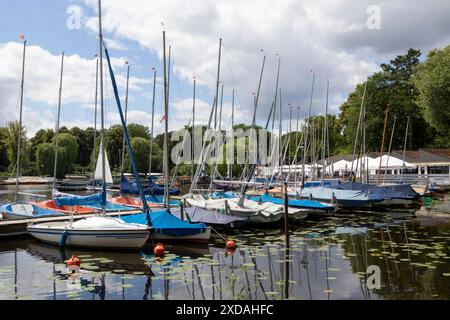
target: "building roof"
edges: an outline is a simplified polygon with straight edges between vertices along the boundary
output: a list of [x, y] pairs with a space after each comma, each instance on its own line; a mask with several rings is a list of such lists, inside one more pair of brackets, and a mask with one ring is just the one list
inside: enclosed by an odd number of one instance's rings
[[[450, 149], [441, 149], [423, 148], [418, 150], [409, 150], [405, 151], [405, 162], [407, 162], [416, 165], [450, 165]], [[327, 159], [328, 163], [333, 163], [337, 162], [341, 160], [352, 161], [352, 153], [347, 155], [336, 155], [331, 157]], [[399, 159], [403, 159], [403, 150], [394, 150], [390, 152], [390, 156]], [[367, 156], [372, 158], [376, 158], [380, 156], [380, 152], [369, 152]], [[386, 156], [386, 152], [382, 154]]]

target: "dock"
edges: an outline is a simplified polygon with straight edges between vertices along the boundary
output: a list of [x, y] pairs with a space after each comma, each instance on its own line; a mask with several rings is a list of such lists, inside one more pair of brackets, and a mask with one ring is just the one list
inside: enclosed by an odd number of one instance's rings
[[[0, 219], [0, 238], [5, 237], [17, 236], [22, 235], [28, 234], [27, 226], [39, 223], [52, 222], [65, 221], [69, 221], [72, 217], [68, 215], [69, 216], [44, 217], [40, 218], [24, 219], [6, 220], [2, 221]], [[141, 213], [143, 212], [139, 210], [134, 211], [118, 212], [112, 212], [104, 214], [107, 216], [123, 216]], [[75, 221], [89, 217], [95, 216], [95, 214], [86, 214], [84, 215], [73, 215], [73, 222]]]

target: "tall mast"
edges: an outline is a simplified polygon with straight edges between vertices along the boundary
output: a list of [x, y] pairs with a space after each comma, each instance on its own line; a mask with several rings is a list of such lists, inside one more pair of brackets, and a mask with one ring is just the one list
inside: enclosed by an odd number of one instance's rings
[[193, 181], [194, 177], [194, 160], [195, 158], [194, 154], [195, 150], [195, 143], [194, 139], [195, 135], [195, 117], [196, 97], [196, 79], [194, 76], [193, 85], [193, 107], [192, 112], [193, 112], [191, 136], [191, 181]]
[[[93, 156], [94, 160], [97, 155], [96, 150], [96, 143], [97, 123], [97, 118], [98, 98], [98, 86], [99, 66], [99, 60], [97, 54], [96, 56], [96, 78], [95, 83], [96, 81], [95, 90], [95, 101], [94, 106], [95, 110], [94, 121], [94, 127]], [[95, 187], [95, 163], [94, 161], [93, 172], [93, 177], [92, 175], [93, 181], [93, 187]]]
[[410, 117], [408, 115], [407, 117], [407, 123], [405, 135], [404, 146], [402, 160], [402, 166], [401, 177], [400, 181], [402, 184], [403, 180], [403, 177], [405, 165], [405, 158], [407, 142], [408, 133], [410, 121]]
[[56, 190], [56, 184], [57, 168], [58, 154], [59, 138], [60, 116], [61, 107], [62, 95], [62, 82], [63, 78], [64, 62], [64, 56], [65, 54], [63, 50], [61, 60], [60, 82], [59, 90], [58, 107], [57, 116], [56, 127], [55, 148], [54, 174], [53, 179], [52, 191]]
[[168, 151], [168, 96], [169, 92], [168, 91], [167, 70], [166, 57], [166, 40], [165, 31], [163, 31], [163, 52], [164, 74], [164, 99], [165, 121], [164, 144], [164, 151], [163, 149], [164, 155], [164, 185], [165, 205], [168, 209], [169, 205], [169, 187], [168, 183], [169, 179], [169, 174]]
[[[128, 104], [129, 84], [130, 69], [130, 65], [126, 61], [127, 67], [127, 76], [126, 89], [125, 108], [125, 123], [127, 126], [127, 120]], [[123, 135], [123, 136], [121, 164], [121, 173], [125, 172], [124, 171], [124, 167], [125, 151], [125, 131]]]
[[156, 83], [156, 70], [157, 69], [153, 68], [154, 72], [153, 77], [154, 78], [153, 83], [153, 89], [152, 108], [151, 128], [150, 145], [149, 165], [149, 175], [151, 178], [152, 168], [152, 162], [153, 148], [153, 144], [154, 124], [154, 115], [155, 103]]
[[327, 89], [326, 102], [325, 115], [323, 133], [323, 142], [322, 167], [322, 187], [324, 186], [325, 166], [326, 149], [327, 135], [327, 131], [328, 123], [327, 119], [328, 113], [329, 90], [329, 81], [327, 81]]
[[396, 117], [394, 116], [393, 128], [392, 129], [389, 146], [388, 149], [388, 155], [386, 163], [386, 168], [384, 173], [383, 182], [384, 183], [385, 183], [387, 171], [389, 163], [390, 153], [391, 151], [393, 138], [395, 130], [396, 122]]
[[300, 117], [300, 111], [301, 107], [299, 105], [297, 108], [297, 117], [296, 136], [296, 146], [294, 159], [295, 167], [295, 172], [294, 176], [295, 184], [297, 184], [297, 180], [298, 172], [297, 163], [299, 143], [299, 137], [300, 129], [299, 125]]
[[24, 40], [23, 52], [22, 75], [21, 81], [20, 100], [20, 111], [19, 118], [18, 139], [17, 154], [16, 177], [16, 185], [15, 202], [17, 202], [19, 187], [20, 166], [22, 135], [22, 114], [23, 106], [24, 84], [25, 66], [26, 50], [26, 46], [27, 42], [28, 41]]
[[[288, 106], [289, 104], [289, 137], [291, 137], [292, 131], [292, 106], [289, 102]], [[291, 160], [290, 156], [291, 152], [291, 145], [290, 141], [287, 147], [288, 147], [288, 162], [289, 166], [288, 171], [288, 177], [292, 176], [291, 175]], [[288, 180], [287, 182], [289, 182]]]
[[102, 23], [102, 19], [101, 0], [98, 1], [99, 21], [99, 51], [100, 58], [99, 62], [100, 82], [100, 103], [101, 113], [101, 137], [102, 171], [102, 213], [105, 214], [106, 198], [106, 171], [105, 167], [106, 165], [104, 133], [104, 102], [103, 79], [103, 44]]
[[314, 90], [315, 78], [315, 73], [313, 73], [312, 82], [311, 92], [309, 108], [308, 115], [308, 122], [304, 140], [304, 152], [302, 160], [302, 188], [304, 188], [305, 172], [305, 163], [307, 155], [308, 138], [310, 127], [310, 123], [312, 104]]
[[[356, 150], [358, 142], [359, 133], [362, 120], [364, 104], [365, 100], [366, 91], [367, 87], [368, 80], [367, 78], [365, 85], [362, 100], [357, 128], [354, 146], [352, 157], [352, 160], [350, 173], [351, 177], [351, 181], [353, 181], [353, 165], [355, 160]], [[357, 165], [355, 169], [357, 172], [358, 170]], [[355, 180], [356, 178], [356, 173], [355, 175]]]
[[222, 119], [223, 102], [223, 97], [224, 85], [222, 85], [221, 92], [221, 102], [220, 106], [219, 123], [219, 132], [221, 131]]
[[222, 42], [222, 38], [220, 38], [219, 43], [219, 53], [218, 60], [217, 79], [216, 83], [215, 100], [215, 109], [216, 107], [214, 114], [214, 128], [216, 131], [217, 125], [217, 110], [218, 98], [219, 90], [220, 78], [221, 60]]
[[[219, 90], [220, 78], [221, 60], [222, 42], [222, 38], [220, 38], [219, 41], [219, 46], [218, 65], [217, 74], [216, 87], [214, 103], [213, 107], [214, 109], [214, 133], [217, 128], [217, 114], [218, 98]], [[216, 163], [216, 158], [218, 150], [217, 145], [218, 147], [218, 142], [217, 140], [216, 145], [215, 152], [212, 166], [211, 175], [211, 179], [209, 187], [209, 190], [211, 190], [213, 186], [213, 182], [215, 177]]]
[[235, 91], [233, 88], [232, 95], [232, 106], [231, 125], [231, 137], [233, 141], [233, 142], [231, 145], [233, 146], [232, 155], [232, 163], [228, 164], [228, 176], [230, 180], [232, 179], [233, 175], [233, 166], [232, 168], [234, 161], [234, 118], [235, 100]]
[[279, 90], [280, 97], [279, 102], [280, 109], [279, 107], [279, 136], [280, 141], [279, 150], [279, 158], [280, 156], [279, 163], [279, 177], [281, 180], [282, 176], [283, 156], [283, 148], [282, 129], [282, 100], [281, 87]]
[[377, 177], [377, 184], [378, 186], [379, 182], [381, 167], [382, 160], [384, 145], [385, 135], [387, 123], [388, 112], [388, 108], [386, 108], [385, 114], [384, 127], [383, 131], [381, 149], [380, 154], [380, 158], [378, 170]]

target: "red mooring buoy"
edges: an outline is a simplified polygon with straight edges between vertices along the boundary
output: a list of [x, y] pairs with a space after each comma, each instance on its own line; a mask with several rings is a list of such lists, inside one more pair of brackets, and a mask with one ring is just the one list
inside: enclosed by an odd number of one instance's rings
[[72, 255], [72, 257], [68, 260], [65, 261], [65, 262], [67, 265], [67, 267], [73, 266], [77, 266], [80, 267], [80, 260], [76, 255]]
[[163, 256], [165, 252], [165, 248], [163, 244], [162, 243], [158, 243], [158, 245], [157, 243], [154, 249], [154, 252], [155, 256], [160, 257], [162, 257]]
[[237, 246], [235, 241], [233, 240], [228, 240], [226, 243], [226, 249], [231, 250], [237, 249], [236, 248]]

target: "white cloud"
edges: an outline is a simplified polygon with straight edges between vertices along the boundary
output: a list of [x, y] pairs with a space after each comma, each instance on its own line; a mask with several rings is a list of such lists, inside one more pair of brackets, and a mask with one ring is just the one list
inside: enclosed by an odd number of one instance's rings
[[[24, 93], [24, 105], [29, 107], [24, 109], [23, 123], [31, 134], [42, 128], [54, 128], [56, 108], [58, 101], [58, 95], [60, 71], [61, 56], [54, 55], [45, 49], [35, 45], [27, 46], [26, 55]], [[95, 74], [96, 63], [95, 59], [86, 59], [76, 55], [65, 56], [62, 98], [63, 108], [72, 108], [77, 105], [82, 109], [88, 108], [93, 109], [93, 105], [95, 93]], [[3, 124], [8, 121], [19, 120], [19, 97], [22, 62], [23, 44], [12, 42], [0, 45], [0, 61], [3, 61], [0, 71], [0, 123]], [[116, 72], [116, 79], [120, 90], [124, 90], [126, 83], [126, 71], [125, 64], [126, 58], [112, 58], [112, 65]], [[152, 80], [135, 77], [130, 77], [130, 92], [144, 90], [151, 84]], [[111, 98], [113, 94], [110, 85], [105, 87], [105, 96]], [[73, 120], [69, 123], [76, 124], [80, 121], [83, 126], [83, 120]], [[62, 118], [62, 123], [68, 119]]]

